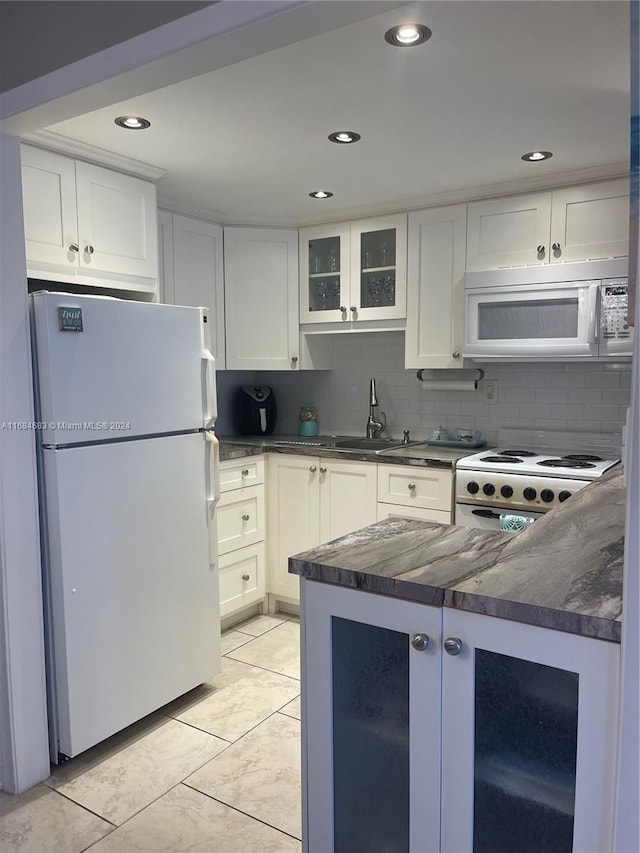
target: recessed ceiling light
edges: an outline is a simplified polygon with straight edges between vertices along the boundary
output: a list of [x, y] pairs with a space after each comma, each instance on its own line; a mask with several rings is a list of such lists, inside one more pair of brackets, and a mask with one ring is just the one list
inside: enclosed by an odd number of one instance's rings
[[385, 34], [385, 40], [391, 45], [404, 47], [415, 46], [424, 42], [431, 38], [432, 32], [428, 27], [420, 24], [402, 24], [388, 30]]
[[334, 132], [328, 136], [329, 140], [335, 143], [344, 144], [355, 143], [361, 139], [361, 135], [355, 132], [349, 131]]
[[530, 152], [524, 155], [522, 155], [521, 159], [528, 162], [536, 162], [546, 160], [553, 156], [552, 152], [544, 151], [533, 151], [535, 152]]
[[114, 120], [117, 125], [125, 129], [137, 130], [149, 128], [151, 124], [147, 119], [135, 116], [120, 116]]
[[318, 190], [319, 191], [314, 191], [308, 194], [311, 198], [324, 199], [332, 197], [333, 193], [328, 191]]

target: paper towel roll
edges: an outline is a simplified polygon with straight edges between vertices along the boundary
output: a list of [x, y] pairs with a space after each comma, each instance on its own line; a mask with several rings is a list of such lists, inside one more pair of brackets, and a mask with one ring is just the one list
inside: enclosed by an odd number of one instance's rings
[[422, 369], [417, 371], [417, 377], [425, 390], [450, 391], [471, 391], [477, 389], [477, 384], [484, 376], [484, 370], [479, 369], [446, 370], [448, 369], [436, 370], [438, 369], [430, 370]]

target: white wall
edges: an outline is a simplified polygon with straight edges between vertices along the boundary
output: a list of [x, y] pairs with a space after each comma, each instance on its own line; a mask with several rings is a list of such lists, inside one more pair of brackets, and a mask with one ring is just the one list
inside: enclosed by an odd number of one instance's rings
[[219, 377], [221, 388], [219, 434], [230, 434], [232, 428], [225, 408], [233, 388], [247, 381], [272, 385], [277, 395], [279, 415], [277, 432], [297, 432], [299, 405], [311, 403], [318, 408], [320, 432], [328, 433], [364, 434], [368, 410], [368, 386], [371, 375], [376, 377], [380, 408], [387, 413], [389, 435], [400, 438], [404, 429], [410, 429], [412, 438], [427, 438], [437, 426], [479, 429], [486, 435], [489, 443], [496, 443], [498, 428], [512, 427], [621, 433], [630, 399], [631, 364], [611, 366], [596, 363], [518, 364], [484, 364], [485, 378], [498, 382], [498, 403], [491, 406], [482, 402], [482, 391], [426, 391], [417, 379], [415, 370], [404, 370], [404, 340], [402, 331], [334, 336], [334, 362], [345, 366], [332, 371], [268, 372], [241, 374], [229, 371]]

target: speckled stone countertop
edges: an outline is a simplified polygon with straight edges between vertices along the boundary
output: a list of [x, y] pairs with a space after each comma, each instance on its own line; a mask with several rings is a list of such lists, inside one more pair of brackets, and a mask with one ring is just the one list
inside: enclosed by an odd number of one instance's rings
[[615, 642], [620, 642], [625, 508], [625, 490], [620, 465], [520, 533], [504, 533], [405, 519], [388, 519], [289, 559], [289, 571], [305, 578], [432, 605], [456, 608]]
[[[306, 439], [293, 435], [277, 435], [268, 437], [220, 437], [220, 461], [262, 453], [275, 453], [299, 455], [321, 456], [325, 458], [346, 459], [368, 462], [437, 467], [453, 470], [458, 460], [477, 451], [473, 448], [450, 449], [428, 446], [423, 443], [395, 449], [390, 449], [378, 454], [354, 450], [337, 449], [330, 446], [335, 440], [350, 438], [346, 436], [322, 436]], [[282, 441], [294, 441], [299, 443], [287, 445], [275, 443]], [[318, 446], [319, 442], [326, 446]]]

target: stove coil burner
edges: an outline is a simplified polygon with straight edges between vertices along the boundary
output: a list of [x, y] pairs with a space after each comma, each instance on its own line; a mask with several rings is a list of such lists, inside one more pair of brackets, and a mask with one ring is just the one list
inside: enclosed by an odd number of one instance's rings
[[523, 458], [536, 456], [537, 455], [534, 451], [520, 450], [515, 450], [509, 449], [507, 450], [499, 451], [500, 455], [504, 456], [523, 457]]
[[484, 457], [480, 460], [484, 463], [499, 463], [516, 464], [521, 463], [525, 460], [513, 456], [505, 455], [495, 455], [491, 456]]
[[575, 461], [594, 462], [599, 462], [603, 461], [602, 457], [596, 455], [584, 454], [569, 454], [562, 458], [569, 460]]
[[557, 468], [580, 469], [596, 468], [595, 464], [577, 459], [567, 458], [560, 458], [543, 460], [538, 462], [537, 465], [545, 467]]

